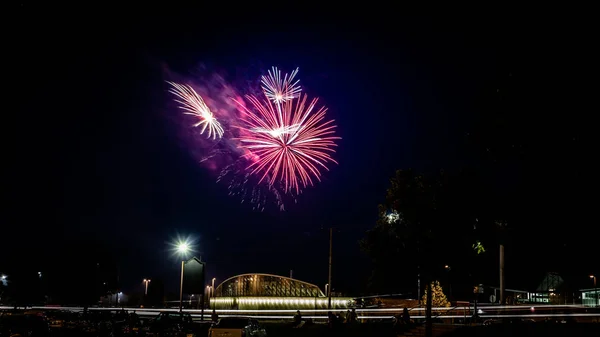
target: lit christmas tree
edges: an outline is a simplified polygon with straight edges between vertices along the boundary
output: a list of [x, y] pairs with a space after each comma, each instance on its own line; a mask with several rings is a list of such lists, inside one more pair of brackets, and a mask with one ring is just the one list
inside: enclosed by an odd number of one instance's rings
[[[432, 295], [433, 293], [432, 300], [432, 307], [449, 307], [450, 303], [444, 293], [439, 281], [435, 281], [431, 283]], [[422, 303], [427, 303], [427, 292], [426, 290], [422, 298]]]

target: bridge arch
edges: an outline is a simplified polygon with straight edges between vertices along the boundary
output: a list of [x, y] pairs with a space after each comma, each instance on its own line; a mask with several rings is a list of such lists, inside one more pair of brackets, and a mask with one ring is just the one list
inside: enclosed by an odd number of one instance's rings
[[324, 293], [316, 285], [295, 279], [276, 275], [259, 273], [253, 273], [251, 274], [243, 274], [231, 277], [227, 279], [217, 286], [214, 292], [214, 297], [325, 297]]

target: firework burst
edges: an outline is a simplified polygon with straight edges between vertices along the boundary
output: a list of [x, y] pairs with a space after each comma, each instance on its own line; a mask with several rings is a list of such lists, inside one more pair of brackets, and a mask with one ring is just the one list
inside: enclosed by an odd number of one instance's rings
[[298, 84], [299, 80], [293, 81], [300, 68], [295, 69], [289, 76], [286, 72], [283, 79], [282, 79], [280, 70], [273, 66], [271, 71], [270, 69], [267, 76], [262, 76], [261, 79], [262, 88], [268, 99], [277, 104], [289, 101], [299, 96], [301, 92], [301, 88]]
[[[200, 77], [194, 87], [167, 81], [170, 86], [169, 91], [185, 114], [193, 115], [198, 121], [193, 125], [200, 128], [200, 132], [193, 132], [193, 138], [187, 138], [192, 144], [192, 151], [202, 165], [210, 171], [218, 172], [217, 182], [225, 184], [230, 195], [240, 199], [242, 203], [251, 205], [254, 211], [263, 211], [272, 204], [284, 211], [288, 202], [296, 202], [303, 189], [321, 180], [321, 171], [331, 163], [338, 163], [332, 158], [337, 139], [335, 135], [336, 127], [333, 120], [326, 120], [326, 108], [317, 106], [317, 99], [310, 99], [303, 93], [297, 78], [298, 68], [288, 75], [273, 66], [265, 76], [261, 76], [259, 88], [251, 87], [241, 92], [223, 77], [216, 74]], [[254, 95], [256, 89], [260, 88], [261, 94]], [[204, 139], [206, 133], [209, 140]], [[225, 133], [224, 125], [228, 126]]]
[[186, 112], [183, 113], [198, 117], [198, 122], [194, 124], [194, 127], [201, 127], [200, 135], [207, 131], [207, 136], [214, 139], [223, 137], [224, 130], [219, 121], [215, 117], [213, 113], [206, 104], [200, 95], [198, 95], [194, 89], [187, 85], [183, 85], [166, 81], [173, 87], [168, 90], [178, 98], [175, 101], [181, 104], [180, 108]]
[[265, 90], [266, 99], [261, 100], [254, 96], [245, 96], [250, 103], [250, 109], [242, 102], [236, 100], [242, 112], [242, 121], [246, 124], [239, 139], [241, 148], [248, 150], [246, 157], [252, 162], [248, 167], [252, 174], [258, 174], [260, 178], [259, 182], [268, 181], [269, 186], [273, 186], [278, 181], [282, 183], [284, 193], [294, 192], [298, 194], [302, 188], [314, 184], [314, 179], [320, 181], [321, 174], [320, 169], [328, 169], [326, 164], [330, 162], [337, 163], [331, 156], [336, 140], [341, 138], [334, 136], [336, 126], [333, 120], [324, 121], [327, 109], [323, 107], [316, 109], [317, 99], [313, 99], [308, 105], [306, 95], [300, 95], [297, 100], [291, 100], [273, 103], [270, 94]]

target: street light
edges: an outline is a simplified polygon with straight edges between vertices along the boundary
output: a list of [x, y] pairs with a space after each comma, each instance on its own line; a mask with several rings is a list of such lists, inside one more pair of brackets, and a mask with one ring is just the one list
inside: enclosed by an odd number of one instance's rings
[[148, 285], [150, 281], [151, 283], [151, 280], [149, 279], [144, 279], [143, 281], [145, 284], [145, 295], [147, 295], [148, 291]]
[[449, 289], [449, 295], [451, 302], [453, 298], [452, 293], [451, 276], [450, 274], [451, 268], [449, 265], [445, 265], [444, 268], [445, 269], [447, 273], [447, 277]]
[[600, 305], [598, 303], [598, 290], [596, 284], [596, 276], [594, 275], [590, 275], [590, 278], [593, 279], [594, 288], [595, 290], [596, 306]]
[[[215, 282], [216, 278], [212, 278], [211, 292], [211, 296], [209, 298], [209, 305], [211, 300], [214, 302], [214, 297], [215, 287], [214, 289], [215, 285]], [[215, 309], [215, 305], [213, 305], [213, 309]]]
[[118, 307], [121, 296], [122, 294], [123, 296], [123, 292], [119, 291], [120, 292], [116, 293], [116, 307]]
[[185, 242], [182, 242], [177, 245], [177, 251], [182, 254], [186, 254], [189, 250], [190, 249], [189, 245]]
[[[181, 312], [182, 311], [183, 291], [183, 287], [184, 267], [185, 261], [186, 260], [182, 259], [181, 266], [180, 288], [180, 304], [179, 308]], [[179, 242], [177, 246], [177, 252], [184, 258], [190, 249], [189, 244], [185, 242]]]

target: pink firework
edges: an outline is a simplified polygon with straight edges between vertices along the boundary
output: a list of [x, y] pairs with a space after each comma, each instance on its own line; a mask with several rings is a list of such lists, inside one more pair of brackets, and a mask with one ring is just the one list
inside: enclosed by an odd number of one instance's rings
[[333, 120], [324, 121], [327, 109], [323, 107], [316, 109], [317, 99], [313, 99], [307, 106], [307, 95], [302, 95], [296, 100], [273, 103], [270, 96], [265, 92], [265, 99], [261, 100], [254, 96], [245, 96], [250, 103], [250, 107], [246, 107], [242, 102], [236, 101], [243, 113], [241, 119], [246, 124], [239, 139], [241, 147], [250, 152], [246, 155], [252, 162], [248, 168], [252, 174], [257, 174], [261, 177], [259, 183], [265, 180], [271, 185], [278, 181], [283, 184], [285, 193], [295, 190], [297, 194], [303, 188], [313, 184], [313, 179], [320, 181], [321, 174], [320, 169], [328, 169], [326, 164], [330, 162], [337, 163], [331, 156], [334, 151], [335, 143], [340, 137], [334, 136], [336, 126]]

